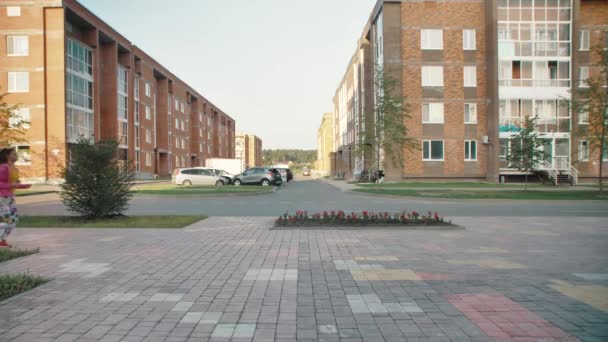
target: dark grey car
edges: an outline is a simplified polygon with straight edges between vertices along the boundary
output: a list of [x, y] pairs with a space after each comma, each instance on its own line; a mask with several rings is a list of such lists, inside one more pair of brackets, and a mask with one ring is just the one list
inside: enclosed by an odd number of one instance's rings
[[276, 169], [264, 168], [252, 168], [234, 177], [233, 182], [234, 185], [237, 186], [248, 184], [252, 184], [265, 186], [276, 185], [282, 185], [282, 179], [280, 173]]

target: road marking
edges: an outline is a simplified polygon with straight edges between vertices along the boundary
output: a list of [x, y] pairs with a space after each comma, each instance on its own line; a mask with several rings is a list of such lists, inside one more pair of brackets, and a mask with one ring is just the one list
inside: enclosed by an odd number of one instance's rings
[[293, 204], [293, 202], [280, 202], [280, 204]]
[[598, 210], [582, 211], [582, 210], [580, 211], [561, 211], [564, 213], [606, 213], [606, 211]]

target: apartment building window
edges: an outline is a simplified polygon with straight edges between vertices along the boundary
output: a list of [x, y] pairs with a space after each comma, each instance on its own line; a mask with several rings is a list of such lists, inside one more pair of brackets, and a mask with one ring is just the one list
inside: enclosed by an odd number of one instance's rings
[[422, 87], [443, 87], [444, 83], [443, 82], [443, 66], [422, 66], [421, 72], [422, 74]]
[[21, 125], [21, 127], [25, 129], [29, 129], [30, 127], [30, 108], [18, 108], [14, 113], [14, 117], [9, 118], [9, 127], [13, 128], [18, 127]]
[[444, 103], [423, 103], [422, 108], [422, 123], [429, 123], [440, 124], [444, 123]]
[[15, 147], [18, 157], [18, 159], [16, 163], [18, 165], [31, 165], [31, 153], [30, 146], [26, 145], [20, 145]]
[[179, 148], [180, 143], [179, 138], [180, 137], [175, 136], [175, 148]]
[[587, 106], [585, 106], [578, 114], [578, 124], [581, 125], [588, 125], [589, 123], [589, 110]]
[[136, 127], [134, 131], [135, 131], [135, 147], [138, 149], [140, 146], [140, 132], [138, 127]]
[[29, 72], [8, 72], [8, 93], [22, 93], [29, 92]]
[[139, 125], [140, 121], [140, 106], [139, 101], [135, 101], [134, 104], [134, 111], [135, 125]]
[[426, 50], [443, 50], [443, 29], [421, 29], [421, 49]]
[[68, 39], [67, 48], [66, 64], [67, 68], [77, 74], [80, 74], [92, 76], [93, 74], [93, 66], [92, 68], [93, 59], [92, 50], [84, 45], [77, 41], [72, 39]]
[[204, 148], [202, 143], [199, 143], [199, 152], [202, 152], [200, 153], [204, 152]]
[[139, 101], [140, 97], [140, 80], [139, 76], [136, 76], [134, 79], [134, 99], [137, 101]]
[[145, 157], [145, 162], [146, 166], [151, 166], [152, 164], [151, 159], [152, 161], [152, 156], [151, 152], [146, 152], [145, 156], [146, 158]]
[[118, 70], [117, 80], [118, 84], [118, 122], [119, 130], [118, 134], [119, 138], [119, 144], [123, 146], [128, 146], [128, 78], [129, 74], [127, 69], [123, 66], [119, 65]]
[[582, 140], [580, 140], [578, 146], [578, 161], [588, 161], [589, 153], [589, 146], [588, 141]]
[[476, 72], [476, 66], [464, 66], [463, 70], [464, 86], [465, 87], [476, 87], [477, 85]]
[[466, 140], [464, 144], [465, 152], [465, 161], [476, 161], [477, 159], [477, 141], [473, 140]]
[[29, 37], [22, 35], [20, 36], [7, 36], [7, 52], [8, 56], [29, 56]]
[[139, 150], [135, 152], [135, 156], [136, 160], [135, 161], [135, 165], [136, 169], [135, 170], [136, 172], [140, 172], [140, 152]]
[[180, 111], [183, 113], [185, 113], [185, 107], [184, 103], [180, 103]]
[[199, 137], [203, 137], [203, 129], [201, 128], [199, 128]]
[[500, 143], [499, 150], [499, 160], [504, 161], [508, 160], [507, 159], [508, 152], [509, 148], [509, 140], [507, 139], [499, 139], [499, 145]]
[[146, 105], [145, 108], [145, 117], [147, 120], [151, 120], [151, 109], [150, 107]]
[[185, 128], [185, 122], [183, 119], [181, 122], [181, 130], [183, 131], [187, 130]]
[[146, 129], [145, 133], [146, 133], [145, 137], [146, 141], [146, 143], [152, 143], [152, 134], [151, 130], [147, 129]]
[[444, 161], [444, 142], [440, 140], [424, 140], [423, 143], [423, 161]]
[[146, 97], [151, 97], [151, 87], [150, 83], [146, 82], [145, 83], [145, 93]]
[[178, 109], [179, 111], [179, 100], [177, 99], [175, 99], [174, 104], [176, 112]]
[[590, 31], [588, 30], [582, 30], [580, 31], [579, 40], [579, 50], [582, 51], [588, 51], [590, 48]]
[[181, 145], [182, 149], [186, 149], [186, 139], [182, 139], [181, 141]]
[[579, 79], [578, 86], [581, 88], [587, 88], [588, 86], [589, 71], [589, 67], [579, 67]]
[[179, 119], [177, 118], [175, 118], [175, 129], [178, 130], [179, 128]]
[[463, 50], [476, 50], [476, 30], [474, 29], [464, 29], [463, 32]]
[[12, 17], [22, 16], [21, 15], [21, 7], [17, 6], [8, 6], [7, 8], [6, 6], [7, 12], [7, 16]]
[[464, 123], [467, 124], [476, 124], [477, 122], [477, 104], [473, 103], [465, 103], [464, 106]]

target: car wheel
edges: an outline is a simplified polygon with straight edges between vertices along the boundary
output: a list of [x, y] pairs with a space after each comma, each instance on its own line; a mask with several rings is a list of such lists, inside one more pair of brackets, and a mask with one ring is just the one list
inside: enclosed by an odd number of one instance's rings
[[261, 185], [264, 186], [268, 186], [270, 185], [270, 181], [266, 179], [264, 179], [263, 181], [262, 179]]
[[183, 186], [191, 187], [192, 185], [191, 181], [189, 180], [184, 180], [182, 183]]
[[234, 185], [235, 186], [240, 186], [242, 183], [240, 179], [236, 179], [236, 181], [235, 179], [233, 183]]
[[215, 186], [218, 187], [224, 186], [225, 183], [223, 182], [225, 181], [219, 180], [217, 182], [216, 180]]

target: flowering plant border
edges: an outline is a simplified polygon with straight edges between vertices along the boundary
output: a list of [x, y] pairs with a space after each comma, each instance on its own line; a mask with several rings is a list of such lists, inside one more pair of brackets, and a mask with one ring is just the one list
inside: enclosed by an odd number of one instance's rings
[[294, 215], [287, 212], [275, 220], [275, 227], [308, 227], [329, 226], [344, 227], [357, 226], [355, 227], [376, 226], [454, 226], [451, 221], [446, 221], [444, 217], [435, 212], [429, 212], [425, 215], [415, 211], [408, 212], [406, 209], [400, 212], [381, 212], [367, 211], [347, 213], [341, 210], [324, 211], [321, 213], [310, 214], [306, 211], [298, 210]]

